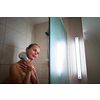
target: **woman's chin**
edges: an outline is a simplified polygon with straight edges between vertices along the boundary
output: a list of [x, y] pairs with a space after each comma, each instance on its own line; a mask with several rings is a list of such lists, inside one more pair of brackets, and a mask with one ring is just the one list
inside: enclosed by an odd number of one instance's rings
[[35, 59], [34, 57], [33, 60]]
[[36, 58], [32, 57], [31, 60], [34, 60]]
[[29, 59], [34, 60], [34, 58], [32, 57], [28, 57]]

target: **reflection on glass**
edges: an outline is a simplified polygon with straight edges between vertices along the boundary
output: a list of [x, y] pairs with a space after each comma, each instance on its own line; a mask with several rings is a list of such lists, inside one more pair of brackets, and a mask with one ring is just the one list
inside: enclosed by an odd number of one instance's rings
[[50, 83], [53, 84], [64, 84], [68, 83], [68, 69], [67, 54], [67, 50], [68, 52], [67, 47], [67, 34], [63, 23], [61, 18], [59, 17], [50, 17]]

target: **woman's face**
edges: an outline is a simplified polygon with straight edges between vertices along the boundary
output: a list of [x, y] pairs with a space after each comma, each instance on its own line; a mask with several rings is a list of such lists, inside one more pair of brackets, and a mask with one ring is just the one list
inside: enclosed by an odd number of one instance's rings
[[33, 60], [38, 57], [39, 53], [40, 53], [40, 49], [37, 45], [33, 45], [29, 50], [27, 46], [26, 51], [26, 52], [29, 59]]

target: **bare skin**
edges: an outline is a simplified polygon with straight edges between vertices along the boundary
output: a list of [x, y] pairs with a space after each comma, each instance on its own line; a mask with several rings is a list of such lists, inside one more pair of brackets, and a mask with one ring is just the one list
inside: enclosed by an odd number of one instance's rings
[[[32, 60], [33, 60], [38, 57], [39, 51], [40, 53], [40, 48], [36, 45], [35, 45], [30, 48], [31, 49], [26, 48], [27, 55], [29, 59], [26, 61], [23, 60], [23, 59], [14, 64], [11, 65], [9, 74], [10, 76], [10, 80], [12, 84], [37, 84], [37, 82], [35, 74], [33, 70], [32, 71], [33, 67], [33, 65], [36, 73], [37, 74], [36, 68], [35, 67], [32, 62]], [[37, 75], [38, 81], [39, 79]], [[40, 81], [39, 82], [40, 84]]]

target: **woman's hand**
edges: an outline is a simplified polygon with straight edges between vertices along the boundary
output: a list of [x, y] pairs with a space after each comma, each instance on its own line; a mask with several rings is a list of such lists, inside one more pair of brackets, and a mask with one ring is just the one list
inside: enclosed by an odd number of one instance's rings
[[21, 63], [21, 67], [20, 65], [21, 70], [25, 72], [25, 73], [28, 72], [32, 72], [32, 70], [34, 66], [31, 60], [29, 59], [23, 63]]
[[21, 62], [21, 66], [18, 67], [20, 67], [22, 71], [26, 73], [27, 71], [27, 67], [22, 63]]

